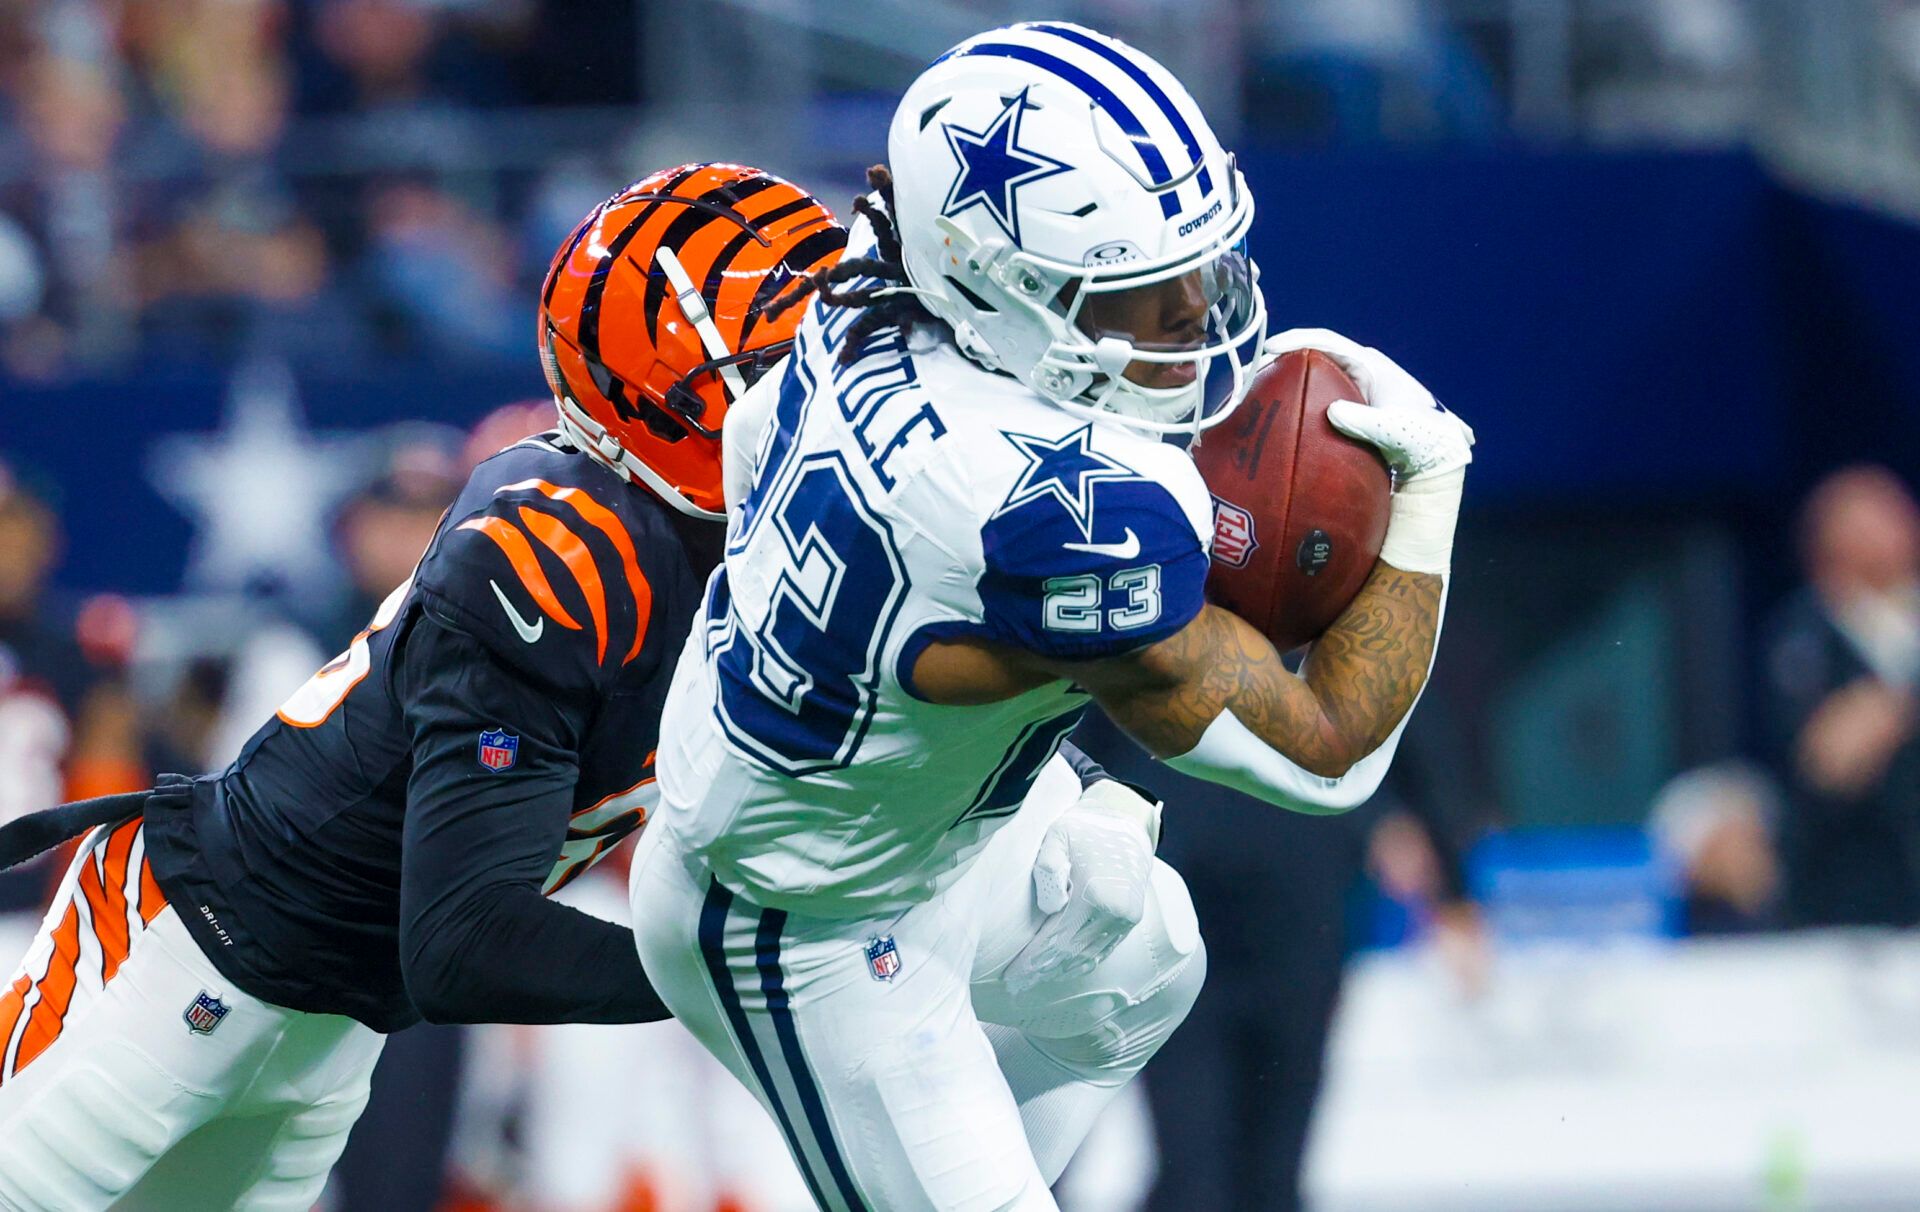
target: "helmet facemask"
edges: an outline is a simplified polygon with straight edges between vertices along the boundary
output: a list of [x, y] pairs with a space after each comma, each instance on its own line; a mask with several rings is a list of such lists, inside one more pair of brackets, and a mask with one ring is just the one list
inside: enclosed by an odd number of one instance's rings
[[[1131, 427], [1153, 433], [1194, 435], [1224, 420], [1238, 404], [1265, 337], [1266, 315], [1257, 266], [1247, 252], [1244, 235], [1252, 216], [1251, 196], [1236, 188], [1236, 205], [1217, 239], [1174, 259], [1143, 265], [1137, 255], [1117, 264], [1077, 265], [1048, 260], [993, 238], [976, 244], [961, 226], [944, 217], [935, 221], [950, 246], [966, 251], [957, 261], [971, 286], [958, 298], [937, 296], [928, 301], [956, 331], [962, 351], [991, 367], [1023, 378], [1035, 391], [1070, 412], [1118, 419]], [[1153, 306], [1187, 298], [1191, 333], [1170, 333], [1153, 316], [1179, 307]], [[990, 311], [1013, 312], [995, 325], [991, 342], [976, 321], [983, 302]], [[1145, 317], [1145, 323], [1129, 324], [1128, 317]], [[1160, 369], [1185, 367], [1185, 374]]]
[[1224, 419], [1237, 403], [1265, 332], [1264, 302], [1258, 288], [1258, 270], [1240, 241], [1194, 267], [1173, 266], [1142, 275], [1090, 274], [1069, 280], [1047, 307], [1058, 321], [1053, 340], [1036, 367], [1035, 381], [1064, 373], [1069, 384], [1086, 383], [1077, 393], [1057, 401], [1072, 411], [1076, 405], [1118, 416], [1134, 427], [1162, 433], [1196, 433]]

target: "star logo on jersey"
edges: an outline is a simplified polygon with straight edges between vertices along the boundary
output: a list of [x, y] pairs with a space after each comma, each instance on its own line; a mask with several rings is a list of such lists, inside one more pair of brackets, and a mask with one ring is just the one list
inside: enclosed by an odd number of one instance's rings
[[1139, 478], [1133, 470], [1091, 449], [1092, 424], [1088, 424], [1056, 440], [1002, 431], [1004, 435], [1028, 461], [1009, 495], [993, 516], [997, 518], [1031, 502], [1051, 498], [1066, 509], [1090, 544], [1092, 537], [1093, 486], [1102, 481]]
[[484, 768], [498, 772], [511, 768], [516, 762], [520, 738], [501, 729], [481, 731], [478, 740], [478, 761]]
[[1034, 107], [1027, 100], [1026, 89], [1006, 100], [1006, 106], [985, 132], [974, 132], [950, 123], [941, 124], [959, 169], [941, 211], [943, 217], [953, 217], [975, 206], [984, 206], [1001, 230], [1018, 246], [1021, 237], [1016, 195], [1020, 187], [1069, 170], [1071, 166], [1018, 145], [1023, 114]]

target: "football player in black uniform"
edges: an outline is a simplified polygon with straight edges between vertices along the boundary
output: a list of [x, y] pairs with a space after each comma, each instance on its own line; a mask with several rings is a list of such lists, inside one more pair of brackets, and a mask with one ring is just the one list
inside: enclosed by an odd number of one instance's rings
[[344, 652], [296, 692], [223, 774], [56, 810], [0, 831], [0, 864], [93, 824], [22, 967], [0, 992], [0, 1209], [184, 1208], [310, 1208], [364, 1103], [384, 1034], [414, 1022], [643, 1022], [668, 1016], [641, 968], [630, 931], [545, 899], [646, 822], [661, 703], [722, 535], [721, 424], [729, 402], [785, 351], [801, 312], [766, 313], [786, 285], [837, 260], [846, 235], [823, 205], [791, 184], [749, 167], [690, 165], [650, 176], [596, 208], [562, 246], [543, 288], [538, 342], [561, 424], [480, 464], [415, 569]]

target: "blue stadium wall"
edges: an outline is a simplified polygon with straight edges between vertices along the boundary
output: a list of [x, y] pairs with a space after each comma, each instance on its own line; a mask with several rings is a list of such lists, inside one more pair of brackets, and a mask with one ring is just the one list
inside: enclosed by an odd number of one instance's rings
[[[1798, 488], [1834, 462], [1868, 453], [1914, 472], [1920, 465], [1920, 227], [1794, 194], [1744, 155], [1466, 153], [1424, 155], [1273, 152], [1244, 157], [1261, 209], [1255, 250], [1275, 325], [1331, 326], [1393, 352], [1475, 423], [1483, 437], [1473, 492], [1477, 507], [1496, 511], [1730, 508], [1777, 514]], [[148, 484], [149, 443], [161, 435], [218, 428], [230, 368], [174, 365], [118, 380], [32, 385], [0, 381], [0, 453], [61, 490], [71, 544], [62, 580], [76, 587], [159, 593], [176, 586], [190, 527]], [[497, 405], [542, 393], [531, 345], [522, 363], [490, 367], [399, 364], [303, 375], [298, 384], [307, 425], [329, 431], [418, 418], [465, 424]]]

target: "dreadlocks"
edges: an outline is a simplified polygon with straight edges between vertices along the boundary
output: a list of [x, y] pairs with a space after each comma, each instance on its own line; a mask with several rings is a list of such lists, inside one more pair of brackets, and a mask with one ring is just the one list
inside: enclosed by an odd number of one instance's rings
[[[838, 356], [840, 363], [852, 362], [866, 339], [883, 328], [898, 327], [904, 337], [918, 325], [940, 323], [911, 292], [893, 290], [910, 285], [898, 234], [892, 216], [895, 209], [892, 177], [886, 165], [871, 166], [866, 174], [870, 189], [878, 194], [884, 206], [876, 207], [865, 194], [853, 202], [854, 213], [867, 218], [876, 236], [875, 256], [844, 258], [834, 265], [802, 278], [767, 306], [766, 318], [774, 319], [813, 293], [830, 305], [864, 310], [848, 331]], [[879, 279], [872, 285], [840, 291], [838, 285], [860, 279]]]

